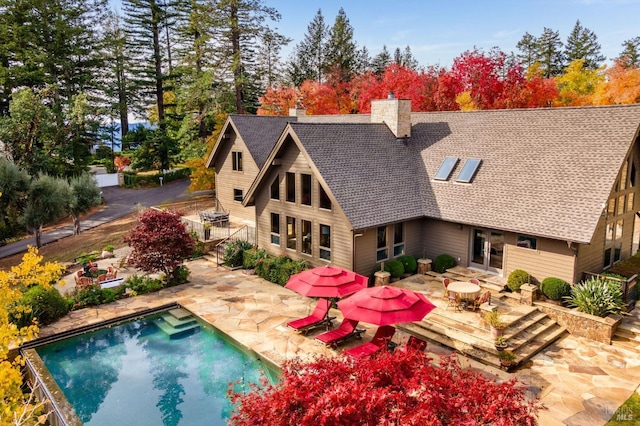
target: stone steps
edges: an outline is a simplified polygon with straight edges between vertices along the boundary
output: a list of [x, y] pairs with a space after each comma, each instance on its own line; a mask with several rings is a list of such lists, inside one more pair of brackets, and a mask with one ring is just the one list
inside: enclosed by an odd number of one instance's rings
[[[448, 316], [445, 310], [436, 310], [431, 313], [428, 318], [420, 322], [406, 324], [402, 326], [409, 333], [424, 337], [456, 350], [472, 358], [489, 365], [500, 367], [500, 362], [497, 356], [499, 352], [495, 349], [494, 341], [489, 330], [483, 326], [483, 322], [478, 316], [468, 317], [466, 321], [460, 319], [460, 316]], [[533, 356], [566, 333], [565, 329], [559, 325], [545, 314], [532, 307], [524, 307], [519, 315], [513, 313], [505, 317], [505, 321], [509, 324], [505, 331], [505, 336], [508, 340], [510, 350], [516, 355], [516, 365], [524, 363]]]
[[160, 318], [154, 321], [155, 325], [168, 335], [170, 339], [183, 337], [199, 329], [200, 326], [196, 319], [187, 311], [183, 309], [177, 308], [162, 314]]
[[624, 328], [621, 324], [616, 330], [612, 338], [612, 345], [622, 347], [640, 353], [640, 330], [632, 328]]

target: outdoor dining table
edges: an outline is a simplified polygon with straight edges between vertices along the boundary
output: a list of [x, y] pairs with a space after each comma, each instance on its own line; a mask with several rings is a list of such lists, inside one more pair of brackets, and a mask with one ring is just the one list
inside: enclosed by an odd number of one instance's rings
[[480, 286], [466, 281], [456, 281], [458, 282], [453, 282], [448, 285], [447, 288], [448, 291], [452, 291], [460, 294], [460, 298], [468, 303], [472, 301], [477, 297], [481, 290]]

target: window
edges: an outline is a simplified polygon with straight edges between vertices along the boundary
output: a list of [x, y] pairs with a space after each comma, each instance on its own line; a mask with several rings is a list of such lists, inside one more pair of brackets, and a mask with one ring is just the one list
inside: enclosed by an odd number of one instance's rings
[[274, 200], [279, 200], [280, 198], [279, 183], [279, 178], [277, 175], [276, 177], [272, 183], [270, 189], [270, 198]]
[[537, 250], [537, 239], [534, 237], [525, 236], [519, 235], [517, 238], [517, 244], [516, 242], [517, 247], [527, 248], [528, 249]]
[[295, 174], [293, 173], [287, 172], [286, 175], [286, 201], [291, 202], [295, 202], [296, 185], [295, 182]]
[[394, 226], [394, 250], [393, 248], [394, 257], [398, 257], [405, 254], [404, 247], [404, 223], [399, 223]]
[[620, 173], [619, 190], [623, 190], [627, 188], [628, 170], [628, 163], [629, 162], [625, 161], [622, 166], [621, 172]]
[[626, 211], [628, 212], [632, 212], [635, 211], [634, 206], [634, 193], [629, 193], [627, 196], [627, 207]]
[[302, 253], [312, 255], [312, 222], [305, 220], [301, 220], [302, 247], [301, 249]]
[[319, 198], [320, 208], [323, 209], [331, 210], [332, 206], [331, 200], [329, 198], [322, 185], [319, 185]]
[[242, 202], [243, 196], [243, 191], [239, 189], [234, 189], [234, 201], [238, 202]]
[[464, 164], [456, 179], [456, 182], [465, 183], [469, 183], [473, 178], [477, 170], [481, 163], [481, 159], [471, 158], [466, 159]]
[[377, 228], [377, 262], [379, 262], [387, 259], [388, 257], [387, 229], [386, 226]]
[[635, 164], [632, 160], [631, 165], [630, 178], [629, 182], [631, 187], [635, 187], [636, 181], [636, 171]]
[[301, 174], [301, 191], [302, 189], [301, 198], [301, 204], [310, 206], [312, 203], [312, 195], [311, 191], [312, 183], [312, 176], [308, 174]]
[[622, 215], [626, 206], [625, 197], [624, 195], [623, 195], [618, 198], [617, 211], [617, 215]]
[[270, 230], [271, 238], [271, 244], [278, 245], [279, 247], [280, 243], [280, 215], [276, 213], [271, 213], [271, 232]]
[[320, 234], [320, 238], [319, 242], [320, 252], [319, 257], [324, 260], [331, 261], [331, 229], [329, 225], [320, 224], [319, 226]]
[[236, 151], [232, 152], [232, 169], [235, 171], [243, 171], [242, 158], [242, 152], [234, 152]]
[[287, 248], [290, 249], [296, 250], [296, 229], [295, 218], [293, 217], [287, 216], [286, 220], [287, 222]]
[[434, 178], [436, 180], [448, 180], [453, 170], [457, 164], [459, 159], [456, 157], [446, 157], [443, 161]]

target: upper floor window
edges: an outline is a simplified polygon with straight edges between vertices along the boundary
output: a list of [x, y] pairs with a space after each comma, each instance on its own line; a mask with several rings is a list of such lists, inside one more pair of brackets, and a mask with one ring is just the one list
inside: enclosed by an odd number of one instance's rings
[[320, 251], [319, 255], [320, 259], [331, 261], [331, 229], [329, 225], [319, 224], [320, 235], [319, 246]]
[[274, 200], [279, 200], [280, 198], [279, 183], [279, 178], [277, 175], [276, 177], [272, 183], [270, 189], [270, 198]]
[[295, 173], [287, 172], [286, 175], [286, 201], [291, 202], [295, 202], [296, 185], [295, 180]]
[[312, 203], [312, 194], [311, 190], [312, 182], [312, 176], [309, 174], [301, 174], [301, 204], [310, 206]]
[[319, 206], [322, 210], [323, 209], [331, 210], [332, 206], [331, 200], [330, 199], [322, 186], [323, 185], [319, 185]]
[[232, 169], [235, 171], [243, 171], [242, 156], [242, 152], [239, 152], [236, 151], [232, 152]]
[[234, 201], [238, 202], [242, 202], [243, 196], [243, 191], [239, 189], [234, 189]]

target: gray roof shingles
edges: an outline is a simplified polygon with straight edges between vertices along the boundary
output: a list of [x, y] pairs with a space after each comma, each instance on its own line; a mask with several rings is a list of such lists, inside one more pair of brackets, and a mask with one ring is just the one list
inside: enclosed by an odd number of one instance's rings
[[288, 123], [297, 121], [297, 118], [293, 116], [261, 116], [233, 114], [230, 117], [258, 167], [261, 169], [282, 132]]

